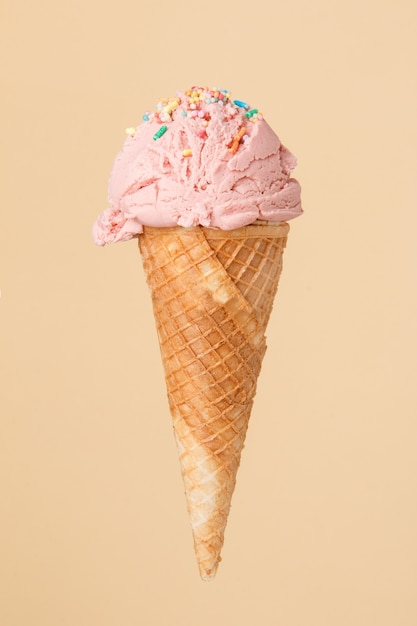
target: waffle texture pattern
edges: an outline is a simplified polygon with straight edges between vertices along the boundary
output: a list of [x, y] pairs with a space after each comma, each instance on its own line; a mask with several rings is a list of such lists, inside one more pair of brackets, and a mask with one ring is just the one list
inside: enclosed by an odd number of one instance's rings
[[274, 224], [255, 224], [226, 232], [202, 227], [145, 228], [139, 239], [147, 281], [150, 288], [165, 374], [169, 403], [178, 450], [200, 575], [205, 581], [213, 578], [218, 567], [233, 492], [262, 362], [266, 350], [265, 331], [272, 308], [282, 267], [282, 257], [289, 228], [288, 223]]

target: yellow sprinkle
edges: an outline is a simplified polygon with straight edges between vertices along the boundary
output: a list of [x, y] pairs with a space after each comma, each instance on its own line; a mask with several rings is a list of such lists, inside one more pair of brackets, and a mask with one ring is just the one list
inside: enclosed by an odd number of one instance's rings
[[192, 155], [192, 150], [189, 148], [185, 149], [184, 149], [182, 154], [183, 154], [184, 157], [188, 157]]
[[164, 108], [164, 112], [169, 113], [169, 114], [179, 106], [179, 101], [180, 100], [176, 99], [168, 103]]
[[135, 127], [129, 127], [125, 129], [126, 134], [132, 137], [134, 136], [136, 131]]

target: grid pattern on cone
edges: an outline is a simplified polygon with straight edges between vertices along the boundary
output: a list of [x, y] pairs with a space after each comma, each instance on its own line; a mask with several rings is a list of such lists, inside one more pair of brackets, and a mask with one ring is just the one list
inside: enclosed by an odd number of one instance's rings
[[282, 237], [278, 238], [255, 238], [231, 240], [225, 237], [224, 239], [218, 238], [212, 239], [208, 238], [209, 244], [237, 287], [253, 308], [255, 314], [260, 323], [267, 326], [278, 285], [278, 280], [282, 270], [282, 254], [286, 239]]
[[176, 237], [174, 241], [160, 236], [153, 239], [152, 254], [156, 254], [158, 263], [149, 263], [149, 257], [144, 253], [148, 281], [152, 288], [154, 309], [171, 408], [179, 406], [182, 419], [194, 435], [198, 429], [198, 440], [221, 455], [218, 442], [221, 431], [230, 443], [233, 438], [226, 433], [227, 427], [233, 432], [240, 432], [241, 428], [232, 414], [234, 407], [247, 405], [253, 397], [265, 347], [263, 332], [253, 318], [253, 313], [233, 286], [208, 245], [202, 246], [201, 240], [196, 247], [196, 238], [185, 233], [182, 237]]
[[[151, 289], [155, 316], [165, 372], [168, 395], [194, 537], [195, 549], [202, 578], [214, 576], [219, 561], [229, 509], [265, 347], [264, 332], [279, 278], [284, 237], [265, 239], [235, 237], [224, 239], [209, 236], [214, 232], [207, 229], [147, 229], [139, 240], [148, 282]], [[254, 267], [254, 288], [251, 293], [244, 265], [245, 259]]]

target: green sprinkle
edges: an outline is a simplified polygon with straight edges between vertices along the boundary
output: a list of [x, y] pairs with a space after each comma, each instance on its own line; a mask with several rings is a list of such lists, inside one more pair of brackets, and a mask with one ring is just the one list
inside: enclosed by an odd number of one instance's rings
[[168, 129], [169, 128], [165, 125], [162, 125], [159, 130], [154, 134], [153, 139], [154, 140], [156, 140], [160, 138]]
[[245, 116], [248, 118], [250, 118], [254, 115], [258, 113], [258, 109], [253, 109], [251, 110], [246, 112]]

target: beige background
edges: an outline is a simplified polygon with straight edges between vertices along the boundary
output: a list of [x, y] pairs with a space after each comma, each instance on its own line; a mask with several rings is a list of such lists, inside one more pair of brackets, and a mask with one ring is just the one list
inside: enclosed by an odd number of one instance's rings
[[[3, 131], [1, 226], [1, 266], [0, 615], [1, 626], [265, 625], [302, 626], [416, 626], [417, 614], [416, 237], [416, 3], [410, 0], [292, 1], [151, 2], [122, 0], [114, 4], [89, 0], [21, 2], [2, 0], [1, 126]], [[266, 356], [226, 536], [222, 563], [214, 583], [201, 583], [195, 563], [149, 298], [135, 241], [99, 250], [90, 241], [92, 220], [105, 208], [108, 173], [127, 126], [135, 125], [158, 98], [197, 83], [223, 86], [260, 109], [300, 161], [296, 173], [303, 187], [304, 216], [292, 224], [278, 300], [270, 323]]]

